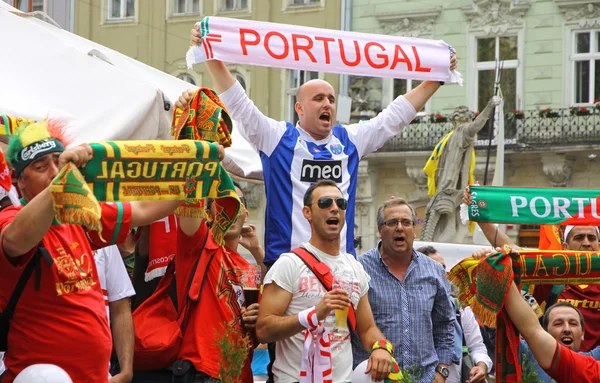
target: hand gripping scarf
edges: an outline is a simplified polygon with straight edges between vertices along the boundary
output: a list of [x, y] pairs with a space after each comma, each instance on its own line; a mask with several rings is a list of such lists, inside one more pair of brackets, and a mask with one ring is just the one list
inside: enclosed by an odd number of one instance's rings
[[594, 190], [556, 188], [511, 188], [479, 186], [475, 185], [469, 187], [472, 199], [470, 206], [461, 205], [461, 217], [464, 223], [468, 220], [478, 222], [510, 223], [517, 224], [546, 224], [569, 225], [600, 225], [600, 212], [599, 207], [600, 191]]
[[503, 382], [514, 382], [520, 375], [520, 367], [518, 361], [518, 334], [503, 308], [504, 302], [510, 286], [513, 281], [520, 287], [520, 283], [557, 285], [568, 284], [585, 284], [600, 283], [600, 253], [563, 250], [523, 250], [516, 253], [506, 246], [501, 251], [480, 261], [468, 258], [456, 265], [449, 273], [449, 279], [460, 288], [459, 299], [463, 305], [470, 305], [478, 320], [489, 327], [497, 327], [496, 336], [496, 356], [497, 380]]
[[[214, 142], [226, 147], [231, 146], [231, 137], [232, 123], [228, 113], [221, 101], [212, 90], [205, 88], [200, 88], [196, 92], [188, 107], [185, 111], [177, 108], [174, 114], [172, 125], [172, 134], [176, 140], [192, 139], [199, 139]], [[240, 203], [234, 187], [229, 199], [215, 199], [215, 209], [217, 213], [213, 225], [213, 235], [216, 239], [222, 237], [231, 224], [231, 218], [235, 219], [240, 211]], [[183, 216], [208, 218], [205, 209], [205, 201], [197, 198], [189, 198], [177, 209], [176, 214]], [[235, 211], [235, 218], [231, 215]]]
[[225, 147], [231, 147], [231, 139], [232, 121], [225, 107], [215, 93], [211, 89], [205, 88], [200, 88], [196, 92], [188, 108], [184, 110], [176, 108], [174, 114], [171, 133], [176, 140], [184, 139], [203, 140], [218, 143]]
[[317, 318], [315, 305], [314, 306], [298, 313], [299, 323], [306, 328], [304, 346], [302, 357], [299, 383], [332, 383], [332, 366], [331, 347], [329, 333], [322, 323]]

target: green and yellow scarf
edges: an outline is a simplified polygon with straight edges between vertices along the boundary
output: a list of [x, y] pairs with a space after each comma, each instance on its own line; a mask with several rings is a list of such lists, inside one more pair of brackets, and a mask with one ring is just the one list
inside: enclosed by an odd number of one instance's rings
[[[93, 157], [81, 171], [71, 164], [65, 167], [53, 181], [50, 188], [53, 197], [56, 215], [59, 222], [82, 225], [97, 231], [101, 229], [99, 201], [184, 200], [198, 203], [206, 198], [214, 198], [222, 206], [213, 226], [213, 233], [217, 242], [221, 243], [224, 235], [239, 214], [240, 204], [232, 180], [219, 163], [217, 145], [203, 141], [181, 140], [183, 141], [118, 141], [98, 143], [92, 143]], [[194, 216], [207, 217], [207, 213], [201, 208], [193, 211]]]

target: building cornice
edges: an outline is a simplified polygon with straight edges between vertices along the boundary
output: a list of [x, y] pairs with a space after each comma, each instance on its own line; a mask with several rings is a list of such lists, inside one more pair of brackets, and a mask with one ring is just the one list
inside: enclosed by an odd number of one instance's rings
[[524, 24], [524, 16], [531, 6], [534, 0], [521, 0], [517, 1], [511, 0], [472, 0], [472, 4], [462, 9], [465, 15], [470, 21], [470, 31], [483, 33], [487, 35], [498, 35], [505, 34], [512, 31], [517, 31], [523, 28]]
[[441, 12], [441, 8], [434, 8], [418, 10], [411, 10], [394, 13], [388, 13], [376, 15], [376, 19], [384, 30], [385, 34], [392, 35], [396, 35], [410, 37], [433, 37], [433, 24]]
[[553, 0], [563, 14], [566, 25], [571, 25], [584, 28], [600, 26], [600, 0]]

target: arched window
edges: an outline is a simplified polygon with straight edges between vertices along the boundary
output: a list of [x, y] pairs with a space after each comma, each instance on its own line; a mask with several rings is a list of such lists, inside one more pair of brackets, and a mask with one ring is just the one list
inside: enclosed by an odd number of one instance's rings
[[239, 73], [235, 72], [234, 75], [234, 76], [236, 79], [241, 85], [246, 92], [247, 92], [247, 87], [246, 82], [244, 76]]
[[190, 74], [184, 73], [177, 76], [177, 78], [178, 78], [189, 83], [193, 85], [197, 85], [195, 79]]

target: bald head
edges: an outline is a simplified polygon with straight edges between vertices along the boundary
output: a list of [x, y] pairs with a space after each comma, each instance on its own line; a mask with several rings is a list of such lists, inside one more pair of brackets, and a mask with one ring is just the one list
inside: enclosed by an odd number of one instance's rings
[[305, 97], [310, 96], [316, 91], [325, 90], [325, 88], [330, 88], [330, 94], [334, 95], [334, 90], [332, 86], [326, 81], [319, 79], [313, 79], [301, 85], [298, 89], [296, 93], [296, 100], [299, 102], [303, 102]]
[[316, 140], [320, 140], [324, 139], [330, 135], [333, 127], [334, 119], [336, 115], [336, 101], [335, 92], [331, 84], [323, 80], [315, 79], [307, 82], [300, 86], [296, 94], [296, 99], [295, 110], [298, 116], [298, 122], [301, 128]]

